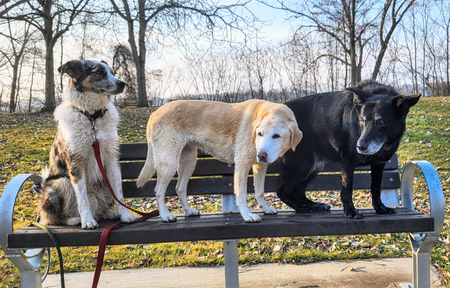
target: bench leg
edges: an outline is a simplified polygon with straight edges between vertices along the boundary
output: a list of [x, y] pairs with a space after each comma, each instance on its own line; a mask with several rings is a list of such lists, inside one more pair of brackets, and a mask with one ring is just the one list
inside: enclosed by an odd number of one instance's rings
[[438, 241], [439, 237], [429, 235], [420, 237], [415, 234], [410, 234], [409, 238], [410, 238], [412, 248], [412, 252], [413, 279], [412, 287], [417, 288], [430, 288], [430, 252]]
[[12, 253], [6, 256], [19, 270], [21, 275], [21, 288], [42, 288], [41, 275], [40, 268], [45, 249], [32, 249], [35, 250], [41, 250], [37, 254], [29, 258], [25, 255], [21, 253], [14, 254]]
[[[223, 240], [224, 249], [225, 275], [226, 288], [239, 288], [238, 262], [238, 257], [237, 252], [238, 244], [238, 240]], [[222, 195], [222, 212], [239, 211], [238, 207], [236, 206], [235, 195]]]
[[225, 271], [225, 276], [226, 288], [239, 288], [238, 262], [237, 248], [238, 246], [238, 240], [226, 240], [222, 243], [224, 243], [224, 249]]

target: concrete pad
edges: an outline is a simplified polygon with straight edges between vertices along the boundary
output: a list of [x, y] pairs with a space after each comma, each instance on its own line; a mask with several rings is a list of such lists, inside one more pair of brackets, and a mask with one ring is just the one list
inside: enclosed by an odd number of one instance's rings
[[[388, 258], [387, 259], [344, 261], [328, 261], [304, 265], [280, 264], [261, 264], [250, 266], [240, 266], [239, 271], [240, 287], [277, 288], [355, 288], [388, 288], [401, 287], [401, 283], [410, 283], [412, 278], [412, 258]], [[98, 287], [116, 287], [129, 288], [133, 287], [184, 288], [208, 288], [225, 287], [224, 266], [217, 267], [205, 267], [151, 268], [109, 271], [102, 271]], [[65, 273], [65, 280], [66, 287], [90, 287], [92, 283], [94, 272], [80, 272], [78, 273]], [[49, 275], [43, 283], [43, 287], [60, 287], [60, 275]], [[438, 272], [432, 266], [431, 271], [431, 288], [445, 287], [441, 284]]]

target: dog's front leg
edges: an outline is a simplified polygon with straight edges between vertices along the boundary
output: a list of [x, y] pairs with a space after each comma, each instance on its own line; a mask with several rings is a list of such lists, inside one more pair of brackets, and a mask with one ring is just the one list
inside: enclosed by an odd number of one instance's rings
[[[107, 176], [112, 188], [114, 193], [119, 201], [124, 202], [124, 198], [122, 189], [121, 172], [118, 163], [110, 163], [107, 167]], [[137, 216], [130, 213], [127, 208], [126, 208], [120, 204], [115, 200], [115, 205], [121, 221], [127, 222], [131, 222], [137, 220], [138, 218]]]
[[248, 208], [247, 201], [247, 184], [248, 176], [251, 165], [245, 164], [237, 164], [237, 162], [235, 166], [234, 181], [234, 190], [236, 197], [236, 203], [245, 222], [259, 222], [261, 221], [260, 217], [256, 214], [251, 213], [250, 209]]
[[258, 203], [258, 204], [262, 209], [265, 214], [277, 214], [277, 210], [275, 208], [268, 205], [264, 198], [264, 190], [265, 178], [268, 165], [266, 164], [254, 164], [252, 167], [254, 175], [254, 179], [255, 197]]
[[81, 219], [81, 225], [83, 229], [94, 229], [98, 227], [98, 223], [94, 218], [92, 214], [89, 199], [87, 194], [86, 179], [85, 173], [83, 171], [80, 178], [74, 179], [73, 178], [72, 182], [76, 196], [78, 207], [79, 214]]
[[341, 198], [342, 204], [343, 202], [345, 216], [348, 218], [362, 219], [363, 217], [362, 213], [356, 209], [353, 204], [352, 196], [353, 190], [353, 185], [354, 167], [351, 165], [344, 165], [342, 173], [342, 179]]
[[385, 163], [380, 163], [382, 164], [375, 164], [371, 166], [371, 185], [372, 203], [376, 213], [381, 214], [395, 214], [396, 212], [392, 209], [387, 207], [382, 203], [381, 198], [381, 185]]

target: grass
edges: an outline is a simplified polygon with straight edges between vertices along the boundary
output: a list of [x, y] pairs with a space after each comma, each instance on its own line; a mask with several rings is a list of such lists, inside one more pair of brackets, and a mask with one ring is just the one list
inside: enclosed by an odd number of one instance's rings
[[[327, 260], [344, 260], [366, 258], [407, 257], [411, 255], [410, 245], [406, 234], [364, 235], [352, 235], [325, 237], [312, 237], [241, 239], [239, 243], [239, 263], [244, 264], [276, 262], [301, 264]], [[410, 160], [428, 160], [437, 168], [444, 191], [446, 212], [449, 213], [450, 190], [450, 98], [445, 97], [422, 98], [419, 103], [411, 109], [407, 122], [407, 131], [398, 152], [401, 167]], [[48, 162], [48, 153], [56, 131], [56, 126], [50, 114], [31, 114], [23, 115], [0, 114], [0, 192], [15, 175], [22, 173], [38, 173]], [[150, 267], [204, 266], [223, 264], [222, 243], [210, 241], [141, 245], [108, 246], [104, 266], [104, 270]], [[141, 108], [121, 110], [121, 121], [119, 132], [122, 142], [145, 142], [145, 129], [150, 110]], [[96, 247], [71, 247], [62, 249], [64, 260], [64, 266], [67, 272], [84, 271], [94, 271], [96, 256]], [[437, 245], [432, 252], [432, 262], [442, 275], [446, 285], [450, 288], [450, 217], [447, 213], [443, 232]], [[26, 184], [18, 198], [14, 218], [15, 230], [27, 226], [35, 219], [34, 211], [38, 198], [32, 193], [30, 184]], [[2, 287], [20, 287], [20, 273], [0, 251], [0, 282]], [[429, 207], [429, 200], [423, 178], [418, 174], [415, 183], [415, 204], [418, 210], [427, 211]], [[192, 205], [202, 211], [220, 211], [220, 200], [204, 197], [191, 197]], [[353, 196], [357, 206], [371, 206], [367, 191], [360, 191]], [[308, 196], [312, 198], [338, 198], [337, 193], [325, 192], [313, 192]], [[135, 206], [147, 209], [156, 209], [155, 203], [149, 198], [145, 202], [131, 201]], [[283, 206], [274, 195], [268, 193], [268, 201], [279, 207]], [[53, 256], [50, 273], [60, 273], [57, 261]], [[172, 208], [181, 206], [175, 201], [169, 201]], [[340, 206], [340, 201], [330, 200], [334, 206]]]

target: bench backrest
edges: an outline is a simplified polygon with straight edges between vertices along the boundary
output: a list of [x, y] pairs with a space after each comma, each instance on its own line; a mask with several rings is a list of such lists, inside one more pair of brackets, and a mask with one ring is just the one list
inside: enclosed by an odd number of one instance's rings
[[[197, 165], [192, 178], [189, 182], [188, 187], [188, 195], [233, 195], [233, 183], [234, 165], [227, 164], [219, 161], [199, 151]], [[147, 153], [147, 143], [133, 143], [129, 144], [121, 144], [120, 148], [121, 154], [120, 158], [123, 183], [123, 193], [126, 198], [147, 197], [151, 197], [155, 196], [153, 191], [156, 184], [156, 179], [151, 179], [141, 190], [136, 187], [135, 180], [138, 176], [144, 164]], [[326, 163], [323, 170], [308, 186], [307, 191], [322, 191], [335, 190], [339, 191], [341, 188], [341, 168], [340, 164], [332, 163]], [[398, 167], [398, 159], [396, 154], [386, 165], [382, 183], [382, 189], [396, 189], [400, 188], [400, 175], [396, 170]], [[353, 187], [356, 189], [370, 189], [370, 166], [360, 166], [355, 170]], [[275, 192], [278, 186], [279, 180], [276, 164], [269, 165], [265, 183], [265, 190], [268, 192]], [[170, 183], [165, 196], [176, 196], [175, 188], [176, 182], [176, 178]], [[248, 183], [248, 192], [254, 192], [253, 179], [250, 175]]]

